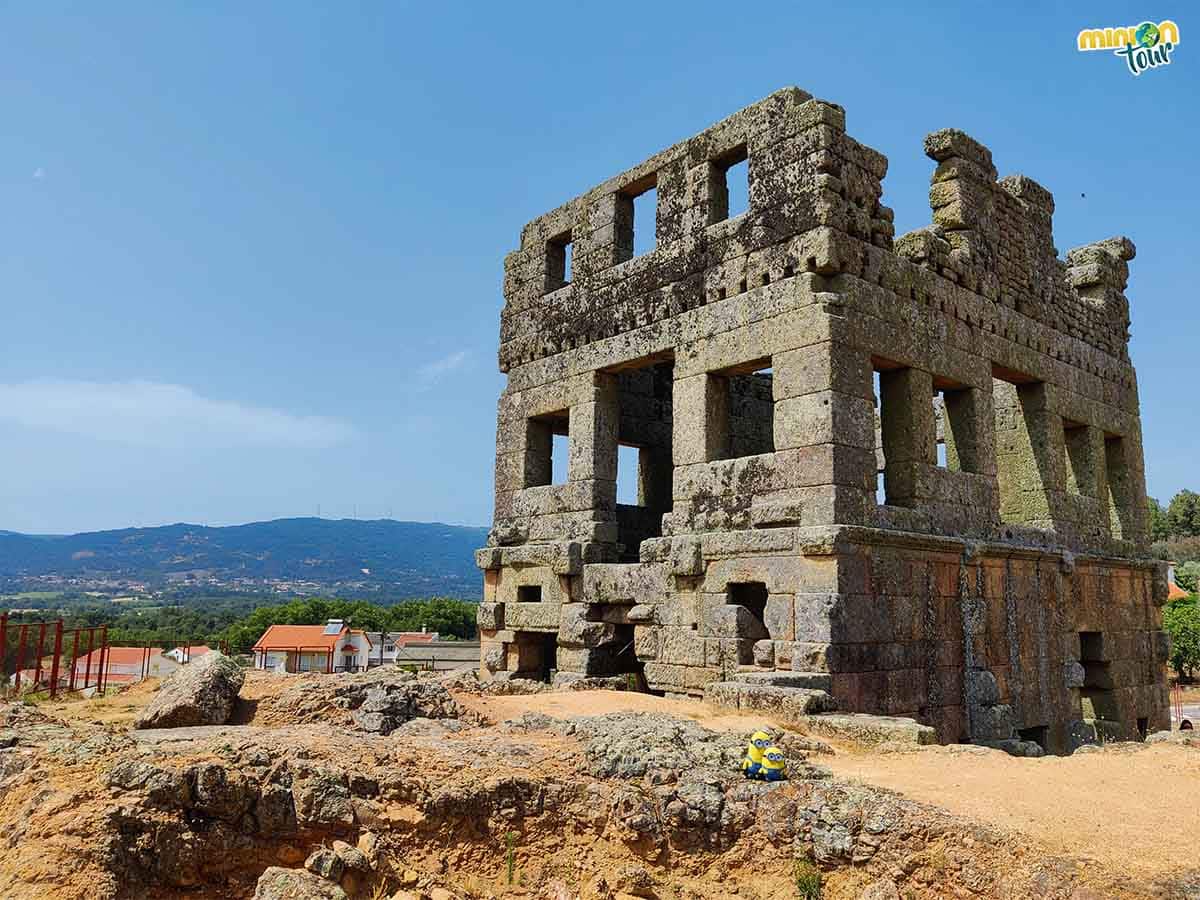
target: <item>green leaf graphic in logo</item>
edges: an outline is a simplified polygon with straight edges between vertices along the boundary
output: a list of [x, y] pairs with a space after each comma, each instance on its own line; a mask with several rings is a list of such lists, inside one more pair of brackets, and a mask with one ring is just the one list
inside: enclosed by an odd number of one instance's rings
[[1135, 32], [1135, 40], [1143, 47], [1148, 48], [1152, 48], [1159, 42], [1160, 36], [1159, 30], [1157, 26], [1149, 21], [1139, 26]]

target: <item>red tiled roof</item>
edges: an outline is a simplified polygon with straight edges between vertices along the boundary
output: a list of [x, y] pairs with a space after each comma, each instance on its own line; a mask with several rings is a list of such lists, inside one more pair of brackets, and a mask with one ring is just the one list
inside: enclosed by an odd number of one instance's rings
[[389, 636], [398, 644], [404, 645], [418, 643], [427, 643], [432, 642], [435, 636], [433, 633], [423, 632], [405, 632], [399, 633], [389, 632]]
[[341, 634], [324, 635], [325, 625], [286, 625], [274, 624], [267, 629], [253, 647], [254, 650], [281, 650], [288, 649], [331, 650]]
[[205, 645], [196, 645], [188, 647], [182, 646], [173, 648], [173, 651], [183, 651], [188, 658], [193, 659], [202, 656], [211, 652], [211, 648]]
[[[331, 650], [343, 634], [325, 635], [325, 625], [281, 625], [277, 624], [269, 627], [255, 644], [252, 650]], [[363, 638], [370, 647], [371, 643], [362, 630], [349, 630], [351, 636]], [[343, 633], [347, 630], [344, 626]]]
[[1181, 588], [1178, 584], [1173, 581], [1170, 581], [1168, 587], [1168, 600], [1180, 599], [1189, 596], [1188, 592]]
[[[108, 647], [106, 660], [109, 665], [138, 666], [142, 665], [146, 657], [147, 649], [151, 659], [162, 654], [161, 650], [157, 648], [131, 647]], [[90, 664], [94, 670], [99, 668], [103, 651], [99, 648], [88, 654], [78, 657], [76, 661], [76, 668], [86, 667], [90, 657]]]

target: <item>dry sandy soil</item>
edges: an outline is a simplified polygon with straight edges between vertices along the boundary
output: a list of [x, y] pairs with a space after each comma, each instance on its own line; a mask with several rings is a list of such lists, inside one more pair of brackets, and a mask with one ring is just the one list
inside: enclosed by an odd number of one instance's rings
[[970, 819], [1025, 834], [1055, 854], [1083, 857], [1132, 871], [1156, 873], [1195, 863], [1195, 836], [1200, 830], [1200, 760], [1195, 749], [1171, 745], [1154, 745], [1133, 751], [1109, 750], [1066, 757], [1015, 759], [996, 751], [964, 752], [962, 748], [938, 747], [911, 753], [875, 754], [839, 754], [821, 759], [836, 775], [887, 788]]

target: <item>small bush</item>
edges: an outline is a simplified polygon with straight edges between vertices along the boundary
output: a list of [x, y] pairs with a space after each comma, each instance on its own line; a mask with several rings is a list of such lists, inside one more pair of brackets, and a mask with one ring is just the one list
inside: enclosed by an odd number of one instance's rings
[[822, 876], [820, 871], [809, 858], [800, 858], [795, 861], [794, 868], [794, 875], [798, 895], [801, 900], [820, 900], [822, 892]]

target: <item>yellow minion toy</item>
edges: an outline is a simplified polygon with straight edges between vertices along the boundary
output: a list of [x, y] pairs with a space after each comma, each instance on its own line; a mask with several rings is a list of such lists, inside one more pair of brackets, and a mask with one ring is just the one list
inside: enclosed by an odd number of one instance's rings
[[742, 773], [746, 779], [760, 779], [764, 752], [771, 744], [770, 735], [763, 731], [756, 731], [751, 737], [741, 764]]
[[766, 781], [781, 781], [786, 779], [786, 761], [783, 751], [774, 745], [767, 747], [763, 753], [761, 766], [758, 777]]

